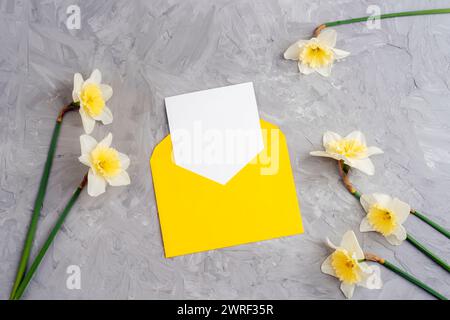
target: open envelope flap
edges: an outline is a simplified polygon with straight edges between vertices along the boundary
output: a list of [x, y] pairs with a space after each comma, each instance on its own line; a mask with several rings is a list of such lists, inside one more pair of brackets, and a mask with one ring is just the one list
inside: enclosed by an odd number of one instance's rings
[[264, 143], [263, 151], [226, 184], [222, 185], [176, 165], [173, 160], [171, 139], [169, 135], [156, 147], [150, 161], [166, 257], [169, 257], [263, 240], [302, 233], [303, 230], [298, 202], [285, 137], [277, 127], [265, 121], [261, 120]]

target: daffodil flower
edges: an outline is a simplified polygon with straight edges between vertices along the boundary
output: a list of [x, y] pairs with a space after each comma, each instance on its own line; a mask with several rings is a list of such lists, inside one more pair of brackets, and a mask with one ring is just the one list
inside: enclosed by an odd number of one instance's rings
[[371, 266], [364, 262], [365, 257], [363, 252], [353, 231], [346, 231], [339, 246], [335, 246], [327, 237], [327, 243], [334, 251], [323, 263], [321, 266], [321, 271], [337, 278], [342, 282], [340, 287], [345, 296], [350, 299], [353, 295], [355, 287], [358, 286], [364, 287], [370, 289], [380, 289], [382, 286], [382, 282], [380, 274], [380, 270], [378, 266]]
[[298, 61], [298, 67], [300, 72], [307, 75], [312, 73], [317, 72], [323, 76], [329, 76], [334, 62], [335, 61], [346, 57], [351, 53], [341, 50], [335, 48], [337, 35], [335, 30], [331, 29], [324, 29], [318, 36], [308, 40], [300, 40], [291, 45], [284, 53], [284, 58], [286, 59]]
[[113, 120], [113, 116], [111, 110], [106, 106], [106, 102], [110, 99], [113, 93], [111, 86], [101, 83], [102, 79], [101, 72], [97, 69], [95, 69], [87, 80], [84, 81], [82, 76], [79, 72], [74, 75], [74, 86], [72, 94], [73, 100], [75, 102], [79, 102], [80, 106], [79, 110], [85, 132], [89, 135], [93, 130], [95, 125], [95, 121], [100, 121], [104, 124], [110, 124]]
[[330, 131], [326, 131], [323, 137], [323, 145], [326, 151], [316, 151], [310, 152], [311, 155], [332, 158], [338, 160], [343, 160], [345, 164], [355, 168], [369, 175], [373, 175], [375, 171], [374, 165], [369, 158], [370, 156], [384, 153], [381, 149], [372, 146], [368, 148], [364, 134], [359, 131], [353, 131], [344, 138], [343, 138], [338, 134]]
[[360, 202], [367, 214], [363, 219], [360, 226], [360, 231], [363, 232], [375, 231], [381, 233], [391, 245], [399, 245], [406, 239], [407, 235], [406, 231], [402, 224], [406, 220], [410, 213], [411, 207], [406, 203], [396, 198], [392, 198], [388, 195], [384, 194], [375, 193], [373, 194], [363, 194], [360, 199]]
[[94, 138], [88, 135], [84, 135], [80, 136], [81, 152], [82, 155], [79, 158], [80, 162], [90, 167], [88, 174], [88, 195], [95, 197], [105, 192], [106, 185], [107, 183], [112, 186], [120, 186], [130, 184], [130, 177], [126, 171], [130, 164], [130, 160], [128, 156], [119, 152], [115, 149], [110, 147], [112, 140], [112, 135], [110, 132], [103, 140], [98, 143]]

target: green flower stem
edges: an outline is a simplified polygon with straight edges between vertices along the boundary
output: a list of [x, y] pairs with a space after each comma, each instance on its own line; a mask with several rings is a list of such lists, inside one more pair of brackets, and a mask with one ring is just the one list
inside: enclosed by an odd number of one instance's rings
[[12, 300], [17, 300], [21, 298], [29, 283], [44, 257], [48, 249], [52, 243], [65, 220], [71, 209], [77, 200], [81, 192], [84, 188], [87, 182], [87, 173], [67, 204], [50, 233], [47, 239], [38, 253], [36, 257], [30, 267], [30, 268], [23, 278]]
[[72, 103], [62, 108], [58, 116], [53, 132], [50, 145], [48, 152], [46, 161], [40, 183], [37, 196], [35, 200], [34, 208], [26, 237], [15, 280], [11, 291], [10, 298], [13, 298], [26, 270], [35, 235], [40, 214], [45, 196], [52, 165], [63, 118], [65, 113], [79, 108], [79, 104], [71, 102]]
[[378, 263], [382, 265], [410, 282], [424, 290], [432, 295], [436, 298], [442, 300], [448, 300], [447, 298], [427, 285], [400, 268], [389, 262], [372, 254], [365, 254], [366, 261], [373, 261]]
[[443, 268], [448, 272], [450, 272], [450, 266], [442, 259], [438, 257], [432, 252], [409, 234], [407, 234], [407, 238], [406, 239], [414, 246], [423, 253]]
[[[407, 234], [407, 240], [419, 250], [443, 268], [448, 272], [450, 272], [450, 266], [442, 259], [437, 256], [427, 248], [415, 239], [409, 234]], [[338, 165], [339, 173], [341, 177], [343, 183], [346, 188], [355, 198], [360, 199], [361, 195], [354, 187], [350, 181], [348, 175], [350, 168], [344, 164], [343, 160], [339, 160]]]
[[450, 231], [446, 229], [430, 219], [419, 212], [413, 209], [409, 212], [411, 212], [411, 214], [415, 216], [429, 225], [439, 232], [446, 236], [446, 237], [450, 239]]
[[361, 195], [353, 186], [348, 177], [349, 167], [349, 166], [345, 164], [343, 160], [338, 160], [338, 165], [339, 173], [342, 179], [342, 181], [347, 190], [359, 200], [361, 196]]
[[332, 27], [342, 25], [368, 21], [370, 19], [385, 19], [399, 17], [414, 16], [429, 15], [442, 14], [446, 14], [450, 13], [450, 8], [445, 8], [441, 9], [434, 9], [426, 10], [410, 11], [393, 13], [377, 15], [373, 16], [366, 16], [362, 17], [343, 20], [339, 20], [330, 22], [323, 23], [315, 29], [314, 34], [316, 36], [324, 29], [327, 27]]
[[447, 298], [427, 285], [396, 266], [389, 262], [385, 260], [383, 264], [385, 267], [407, 280], [426, 291], [435, 297], [440, 300], [448, 300]]

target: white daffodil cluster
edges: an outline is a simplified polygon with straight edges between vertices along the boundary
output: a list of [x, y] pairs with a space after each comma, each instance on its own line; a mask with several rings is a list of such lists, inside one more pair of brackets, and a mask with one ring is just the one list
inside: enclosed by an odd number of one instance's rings
[[106, 184], [113, 186], [121, 186], [130, 184], [130, 177], [126, 171], [131, 161], [128, 156], [111, 147], [112, 135], [110, 132], [102, 141], [98, 142], [90, 136], [95, 126], [95, 121], [100, 121], [105, 125], [112, 123], [113, 117], [111, 110], [106, 106], [106, 102], [112, 97], [113, 91], [111, 86], [102, 83], [102, 76], [99, 70], [95, 69], [87, 80], [84, 81], [82, 75], [77, 72], [74, 76], [73, 101], [79, 104], [79, 111], [86, 134], [80, 136], [81, 151], [80, 162], [90, 167], [88, 175], [88, 195], [95, 197], [105, 192]]
[[[375, 231], [383, 235], [390, 244], [395, 245], [400, 245], [406, 238], [406, 231], [402, 224], [409, 216], [411, 208], [408, 204], [396, 198], [392, 198], [388, 195], [377, 193], [372, 194], [363, 194], [360, 198], [360, 202], [367, 214], [362, 221], [360, 227], [361, 232]], [[310, 155], [331, 158], [342, 162], [371, 176], [376, 172], [373, 164], [369, 157], [373, 155], [381, 154], [384, 152], [377, 147], [371, 146], [367, 146], [366, 139], [363, 133], [359, 131], [354, 131], [343, 138], [338, 134], [330, 131], [326, 131], [323, 137], [323, 144], [325, 151], [316, 151], [310, 152]]]
[[[375, 266], [369, 266], [366, 262], [365, 256], [359, 245], [356, 237], [353, 231], [348, 231], [344, 236], [339, 246], [334, 245], [327, 239], [328, 245], [335, 251], [322, 263], [321, 271], [337, 278], [341, 281], [341, 290], [347, 298], [352, 298], [356, 285], [370, 289], [379, 289], [382, 285], [379, 268]], [[367, 194], [360, 194], [352, 191], [353, 187], [350, 182], [350, 191], [353, 195], [357, 194], [361, 204], [367, 214], [360, 223], [360, 232], [374, 231], [382, 234], [391, 245], [400, 245], [407, 237], [407, 233], [403, 225], [411, 211], [411, 207], [406, 203], [400, 200], [381, 193]], [[371, 155], [383, 154], [382, 150], [377, 147], [367, 145], [364, 134], [359, 131], [354, 131], [344, 137], [328, 130], [323, 137], [323, 151], [312, 151], [310, 155], [331, 158], [338, 161], [342, 170], [344, 164], [359, 170], [372, 176], [375, 172], [375, 167], [370, 159]], [[340, 172], [345, 185], [347, 172]]]

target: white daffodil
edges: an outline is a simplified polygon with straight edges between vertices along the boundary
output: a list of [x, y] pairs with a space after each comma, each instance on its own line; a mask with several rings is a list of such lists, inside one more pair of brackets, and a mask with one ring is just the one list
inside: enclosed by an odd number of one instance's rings
[[345, 51], [334, 48], [336, 44], [337, 35], [335, 30], [331, 29], [324, 29], [318, 36], [308, 40], [300, 40], [296, 42], [287, 49], [284, 54], [284, 59], [294, 60], [298, 61], [298, 67], [300, 72], [307, 75], [312, 73], [317, 72], [323, 76], [329, 76], [333, 65], [334, 61], [347, 57], [350, 53]]
[[130, 164], [130, 160], [128, 156], [119, 152], [115, 149], [110, 147], [112, 140], [112, 135], [110, 132], [103, 140], [98, 143], [94, 138], [88, 135], [84, 135], [80, 136], [81, 152], [82, 155], [79, 158], [80, 162], [90, 167], [88, 175], [88, 195], [95, 197], [105, 192], [106, 185], [107, 183], [112, 186], [120, 186], [130, 184], [130, 177], [126, 171]]
[[391, 245], [400, 245], [406, 238], [407, 234], [405, 228], [401, 225], [407, 218], [410, 213], [411, 207], [406, 203], [396, 198], [392, 198], [388, 195], [375, 193], [373, 194], [365, 194], [361, 196], [360, 201], [367, 214], [363, 219], [360, 226], [360, 231], [363, 232], [375, 231], [381, 233]]
[[372, 146], [368, 147], [366, 144], [366, 140], [364, 134], [359, 131], [353, 131], [344, 138], [343, 138], [338, 134], [330, 131], [326, 131], [323, 137], [323, 145], [326, 151], [316, 151], [310, 152], [311, 155], [332, 158], [338, 160], [343, 160], [345, 164], [360, 170], [369, 175], [373, 175], [375, 171], [374, 165], [369, 158], [370, 156], [384, 153], [381, 149]]
[[378, 266], [371, 266], [364, 262], [365, 257], [363, 252], [353, 231], [346, 231], [339, 246], [336, 246], [327, 239], [327, 244], [335, 251], [322, 263], [321, 268], [322, 272], [333, 276], [337, 278], [342, 282], [340, 287], [345, 296], [350, 299], [353, 295], [355, 286], [361, 286], [370, 289], [380, 289], [382, 286], [382, 282], [380, 274], [380, 270]]
[[82, 76], [79, 72], [74, 75], [74, 86], [72, 95], [74, 102], [79, 102], [80, 106], [79, 110], [85, 132], [89, 135], [93, 130], [95, 125], [95, 121], [100, 121], [104, 124], [110, 124], [113, 120], [113, 116], [111, 110], [106, 106], [106, 102], [111, 98], [113, 91], [111, 86], [101, 83], [102, 77], [101, 72], [97, 69], [95, 69], [87, 80], [84, 81]]

